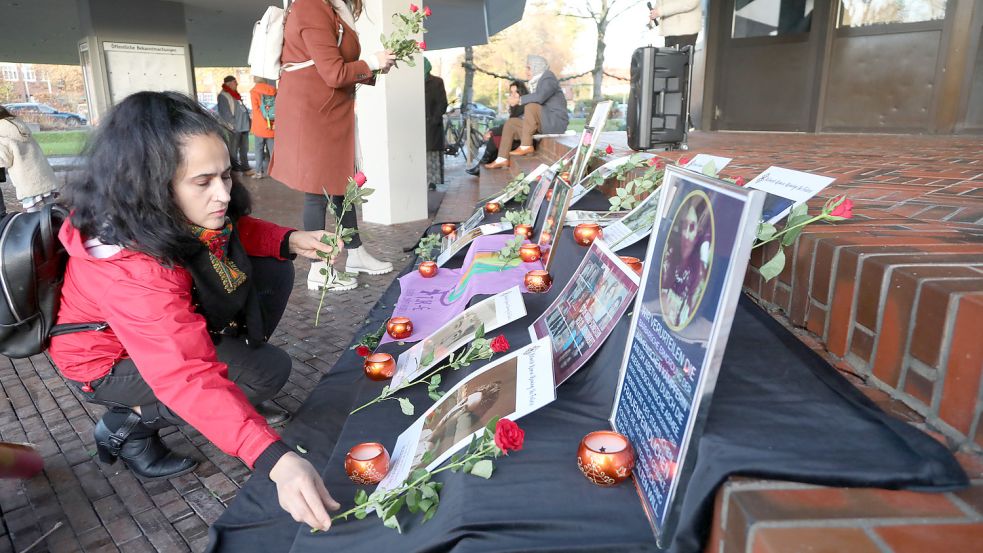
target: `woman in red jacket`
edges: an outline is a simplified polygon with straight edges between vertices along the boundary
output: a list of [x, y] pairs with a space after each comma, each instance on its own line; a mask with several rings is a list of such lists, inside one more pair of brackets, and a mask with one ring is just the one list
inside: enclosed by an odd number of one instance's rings
[[274, 396], [286, 382], [292, 364], [288, 354], [266, 342], [283, 313], [293, 282], [292, 255], [316, 258], [316, 251], [331, 249], [320, 242], [325, 231], [297, 232], [249, 216], [249, 192], [233, 179], [220, 123], [189, 98], [178, 94], [141, 92], [127, 98], [110, 112], [90, 145], [84, 174], [66, 189], [71, 215], [59, 234], [70, 254], [57, 323], [106, 322], [109, 327], [53, 337], [49, 353], [64, 376], [75, 382], [87, 400], [110, 408], [96, 426], [95, 439], [100, 459], [108, 463], [120, 458], [141, 478], [169, 478], [193, 470], [197, 463], [168, 451], [157, 434], [161, 428], [187, 422], [226, 453], [237, 456], [276, 483], [280, 505], [297, 520], [323, 530], [331, 525], [327, 511], [337, 508], [314, 467], [283, 444], [254, 406]]

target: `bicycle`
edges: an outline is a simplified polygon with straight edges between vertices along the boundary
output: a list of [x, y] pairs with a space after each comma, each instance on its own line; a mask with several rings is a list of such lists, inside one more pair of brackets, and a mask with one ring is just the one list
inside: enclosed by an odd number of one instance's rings
[[445, 114], [445, 155], [455, 157], [464, 151], [466, 161], [470, 164], [476, 158], [479, 147], [484, 141], [484, 133], [491, 125], [494, 120], [494, 116], [467, 113], [463, 114]]

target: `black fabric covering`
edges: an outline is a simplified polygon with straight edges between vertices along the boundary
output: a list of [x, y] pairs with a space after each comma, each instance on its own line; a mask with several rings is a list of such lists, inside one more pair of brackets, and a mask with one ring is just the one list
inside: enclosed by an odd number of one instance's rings
[[[587, 432], [607, 428], [630, 320], [627, 314], [593, 359], [558, 389], [556, 402], [518, 421], [527, 434], [524, 449], [498, 461], [491, 480], [444, 472], [437, 478], [445, 483], [438, 512], [432, 521], [421, 525], [419, 515], [402, 514], [405, 535], [385, 528], [374, 515], [364, 520], [337, 521], [328, 533], [311, 534], [307, 527], [294, 523], [278, 505], [274, 487], [268, 479], [254, 475], [211, 529], [210, 551], [259, 552], [376, 552], [555, 551], [560, 552], [659, 551], [633, 485], [629, 482], [613, 488], [597, 488], [580, 474], [575, 461], [578, 444]], [[690, 485], [683, 496], [683, 514], [671, 551], [686, 553], [701, 551], [710, 526], [715, 490], [729, 475], [739, 474], [839, 486], [864, 486], [943, 491], [965, 486], [968, 480], [950, 453], [929, 436], [883, 413], [832, 368], [750, 300], [743, 298], [737, 311]], [[300, 444], [309, 451], [307, 457], [321, 469], [329, 491], [348, 509], [358, 488], [346, 478], [343, 465], [347, 450], [361, 441], [381, 441], [391, 450], [398, 435], [415, 419], [401, 414], [396, 401], [374, 406], [349, 418], [348, 411], [379, 394], [383, 385], [363, 378], [360, 358], [349, 350], [313, 391], [283, 436], [288, 445]], [[552, 272], [556, 283], [547, 295], [524, 294], [528, 316], [490, 334], [504, 333], [514, 349], [529, 343], [527, 327], [553, 301], [587, 250], [574, 244], [569, 227], [561, 237]], [[372, 311], [363, 333], [374, 329], [388, 317], [400, 291], [395, 281]], [[420, 415], [431, 403], [423, 386], [408, 393]], [[575, 206], [579, 209], [603, 209], [603, 198], [589, 196]], [[466, 375], [466, 370], [444, 374], [445, 390]], [[646, 240], [619, 253], [643, 258]], [[380, 349], [395, 354], [409, 347], [389, 343]]]

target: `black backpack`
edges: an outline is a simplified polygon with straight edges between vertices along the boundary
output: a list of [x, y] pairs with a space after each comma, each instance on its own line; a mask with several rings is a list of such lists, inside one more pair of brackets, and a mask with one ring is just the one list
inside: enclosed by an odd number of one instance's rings
[[22, 358], [41, 353], [46, 349], [51, 336], [89, 330], [102, 330], [109, 326], [105, 323], [86, 323], [54, 325], [57, 316], [68, 255], [58, 238], [58, 232], [68, 213], [60, 206], [50, 203], [37, 212], [19, 212], [7, 214], [0, 222], [0, 354], [14, 358]]

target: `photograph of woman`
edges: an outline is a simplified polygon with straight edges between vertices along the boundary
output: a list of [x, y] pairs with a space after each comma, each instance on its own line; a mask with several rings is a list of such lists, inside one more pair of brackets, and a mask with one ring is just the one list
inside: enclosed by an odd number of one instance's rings
[[[363, 0], [296, 0], [290, 7], [285, 23], [282, 56], [283, 68], [277, 96], [277, 147], [270, 163], [270, 176], [291, 188], [305, 193], [303, 212], [304, 230], [324, 230], [330, 195], [331, 209], [340, 210], [348, 180], [356, 172], [357, 146], [355, 111], [356, 84], [375, 84], [374, 72], [387, 73], [396, 59], [391, 52], [381, 51], [361, 58], [361, 48], [354, 23], [362, 12]], [[394, 269], [391, 262], [376, 260], [363, 245], [358, 233], [347, 245], [346, 273], [386, 274]], [[316, 290], [326, 285], [320, 270], [326, 267], [324, 261], [314, 261], [308, 276], [308, 288]], [[355, 277], [339, 272], [339, 278], [326, 286], [335, 291], [352, 290], [358, 285]], [[358, 229], [356, 210], [350, 209], [339, 223], [346, 228]]]
[[660, 301], [663, 318], [668, 326], [677, 331], [686, 327], [694, 316], [702, 299], [710, 272], [714, 239], [713, 211], [708, 197], [703, 192], [693, 192], [682, 201], [674, 217], [671, 229], [662, 258], [660, 282]]

